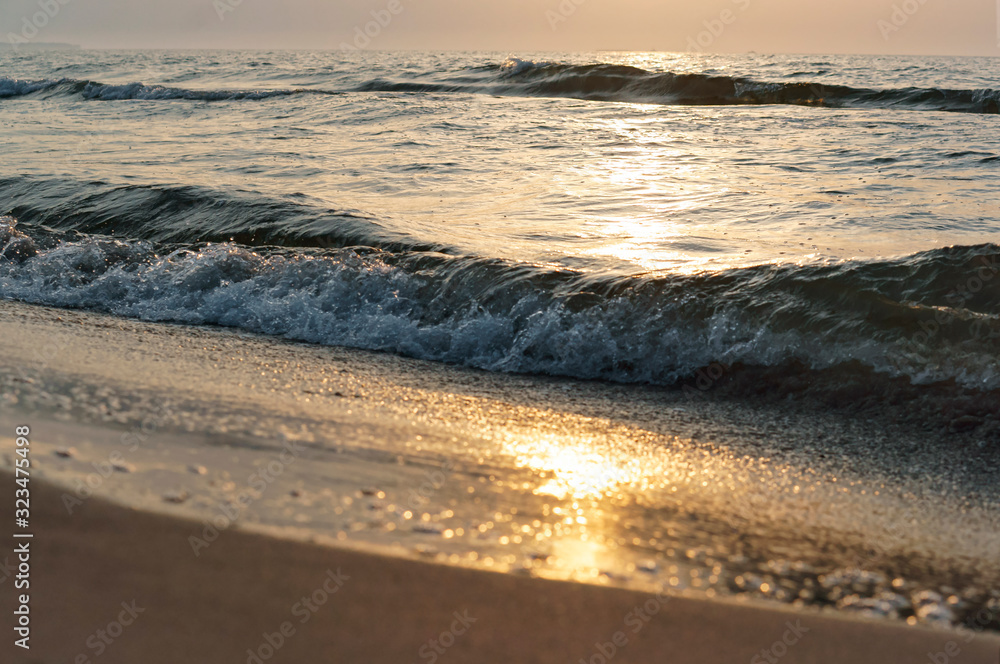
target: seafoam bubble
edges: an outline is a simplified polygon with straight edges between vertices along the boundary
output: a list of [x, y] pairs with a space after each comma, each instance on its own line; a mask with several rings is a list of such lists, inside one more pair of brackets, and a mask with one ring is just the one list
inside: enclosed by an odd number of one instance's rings
[[[8, 222], [6, 233], [16, 239], [20, 263], [0, 260], [0, 285], [4, 296], [44, 305], [91, 309], [147, 320], [220, 325], [309, 342], [391, 352], [420, 359], [449, 362], [493, 371], [553, 375], [636, 383], [673, 384], [709, 366], [778, 367], [800, 363], [813, 370], [856, 364], [926, 382], [949, 379], [978, 388], [1000, 385], [1000, 362], [993, 351], [969, 339], [970, 350], [957, 353], [948, 345], [927, 349], [928, 358], [904, 356], [894, 365], [892, 342], [870, 327], [868, 309], [852, 310], [856, 298], [827, 293], [831, 284], [844, 293], [866, 266], [820, 267], [771, 267], [718, 274], [595, 283], [588, 275], [482, 259], [417, 252], [340, 250], [316, 252], [250, 248], [233, 243], [202, 245], [160, 254], [152, 243], [93, 236], [54, 244], [40, 252]], [[921, 259], [934, 270], [951, 269], [969, 258], [931, 256]], [[783, 297], [808, 286], [818, 299]], [[838, 326], [827, 325], [830, 307], [841, 307]]]
[[17, 220], [8, 216], [0, 216], [0, 261], [7, 260], [21, 262], [36, 255], [38, 251], [33, 241], [26, 235], [16, 229]]

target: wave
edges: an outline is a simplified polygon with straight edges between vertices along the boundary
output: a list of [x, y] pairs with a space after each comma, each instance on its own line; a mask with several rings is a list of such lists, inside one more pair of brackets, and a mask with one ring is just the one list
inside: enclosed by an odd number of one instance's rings
[[472, 93], [535, 97], [563, 97], [595, 101], [646, 103], [673, 105], [797, 105], [834, 108], [887, 108], [991, 114], [1000, 113], [1000, 90], [988, 89], [893, 88], [889, 89], [871, 89], [815, 82], [778, 82], [756, 81], [748, 78], [692, 73], [653, 72], [630, 66], [610, 64], [574, 65], [550, 62], [537, 62], [511, 58], [504, 62], [445, 74], [429, 72], [406, 79], [375, 78], [337, 90], [313, 88], [246, 90], [195, 90], [137, 83], [111, 84], [75, 79], [43, 80], [22, 80], [0, 77], [0, 98], [32, 96], [77, 96], [85, 99], [106, 101], [137, 100], [249, 101], [301, 95], [331, 96], [353, 92]]
[[111, 84], [87, 80], [63, 79], [24, 80], [0, 77], [0, 98], [77, 96], [88, 100], [111, 101], [136, 100], [177, 100], [214, 102], [221, 101], [260, 100], [301, 95], [313, 95], [330, 96], [343, 94], [339, 92], [306, 88], [269, 90], [198, 90], [151, 85], [141, 83]]
[[186, 244], [212, 242], [233, 242], [247, 246], [275, 246], [309, 248], [335, 248], [351, 246], [369, 246], [394, 251], [451, 251], [448, 246], [420, 241], [408, 235], [387, 229], [379, 220], [359, 210], [333, 209], [305, 195], [297, 194], [278, 199], [264, 197], [252, 192], [226, 192], [195, 186], [110, 185], [106, 183], [20, 178], [0, 178], [0, 197], [9, 212], [24, 222], [58, 231], [146, 240], [164, 244]]
[[874, 89], [806, 82], [759, 82], [747, 78], [688, 73], [652, 72], [629, 66], [608, 64], [574, 65], [545, 62], [539, 63], [512, 58], [501, 64], [485, 68], [525, 93], [540, 96], [561, 96], [602, 101], [617, 101], [688, 105], [755, 105], [778, 104], [832, 107], [896, 107], [913, 109], [981, 113], [1000, 113], [1000, 91], [991, 89], [975, 90], [955, 90], [918, 88]]
[[167, 247], [152, 241], [61, 233], [8, 219], [0, 220], [0, 297], [53, 306], [89, 309], [148, 320], [228, 326], [303, 341], [384, 351], [489, 370], [666, 385], [676, 384], [711, 366], [781, 367], [796, 364], [815, 371], [851, 365], [918, 383], [944, 382], [981, 391], [1000, 387], [1000, 246], [986, 245], [940, 249], [902, 259], [813, 265], [768, 265], [701, 274], [648, 277], [610, 277], [499, 260], [412, 250], [389, 251], [370, 247], [306, 250], [277, 247], [251, 247], [232, 242]]

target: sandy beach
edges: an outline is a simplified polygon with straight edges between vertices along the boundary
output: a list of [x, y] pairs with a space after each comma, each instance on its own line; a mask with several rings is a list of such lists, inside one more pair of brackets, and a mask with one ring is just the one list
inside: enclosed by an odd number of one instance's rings
[[[875, 461], [853, 473], [835, 459], [827, 470], [786, 451], [778, 464], [772, 455], [821, 431], [836, 442], [855, 440], [883, 424], [824, 420], [813, 411], [743, 405], [667, 391], [489, 374], [357, 351], [292, 344], [225, 330], [144, 323], [85, 313], [0, 302], [4, 338], [3, 483], [13, 487], [14, 426], [31, 425], [32, 474], [31, 652], [15, 651], [14, 662], [219, 662], [223, 661], [468, 662], [781, 662], [995, 662], [1000, 642], [990, 621], [980, 630], [948, 630], [834, 607], [833, 602], [782, 602], [781, 588], [830, 592], [827, 582], [862, 559], [870, 577], [849, 577], [853, 589], [882, 573], [896, 591], [963, 582], [962, 603], [989, 589], [997, 561], [989, 509], [952, 511], [947, 502], [914, 495], [919, 483], [889, 480]], [[233, 510], [243, 474], [264, 485], [231, 521], [219, 523], [220, 508]], [[890, 524], [916, 500], [925, 517], [904, 531]], [[574, 454], [574, 439], [596, 446], [606, 455], [597, 462]], [[779, 554], [817, 569], [776, 571]], [[655, 479], [662, 472], [679, 488], [670, 502]], [[766, 585], [740, 593], [737, 578]], [[812, 489], [796, 490], [804, 474], [812, 478]], [[901, 426], [896, 450], [910, 449]], [[877, 480], [882, 496], [860, 491]], [[748, 493], [763, 477], [767, 493]], [[643, 467], [627, 463], [642, 448]], [[901, 508], [891, 496], [906, 493]]]
[[[748, 605], [676, 597], [461, 569], [232, 531], [199, 558], [192, 556], [187, 542], [191, 523], [132, 510], [94, 499], [72, 518], [66, 514], [56, 489], [41, 482], [33, 488], [34, 535], [31, 576], [32, 648], [5, 661], [42, 663], [85, 662], [254, 662], [247, 650], [268, 653], [267, 643], [282, 644], [266, 661], [281, 662], [555, 662], [600, 661], [600, 646], [618, 662], [762, 662], [761, 651], [785, 652], [780, 661], [797, 663], [866, 662], [927, 662], [928, 653], [945, 652], [950, 642], [961, 650], [950, 662], [993, 664], [1000, 646], [997, 636], [962, 635]], [[121, 631], [112, 625], [123, 616], [123, 602], [137, 614]], [[11, 593], [4, 592], [5, 623], [11, 628]], [[438, 653], [431, 640], [454, 644]], [[465, 632], [441, 638], [454, 628]]]

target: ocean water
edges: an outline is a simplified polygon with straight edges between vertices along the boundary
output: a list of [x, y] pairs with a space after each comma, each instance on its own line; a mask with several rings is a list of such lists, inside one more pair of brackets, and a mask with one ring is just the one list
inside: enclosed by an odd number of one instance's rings
[[793, 371], [831, 369], [987, 390], [1000, 388], [1000, 92], [994, 59], [899, 57], [590, 53], [570, 54], [310, 52], [18, 52], [0, 53], [0, 297], [150, 320], [229, 326], [297, 340], [370, 349], [498, 371], [666, 385], [681, 383], [716, 363]]
[[[121, 383], [82, 371], [75, 357], [24, 373], [30, 340], [11, 338], [0, 374], [0, 404], [71, 422], [39, 457], [47, 474], [73, 487], [120, 443], [88, 438], [87, 422], [137, 423], [151, 442], [128, 452], [129, 465], [103, 488], [127, 504], [163, 508], [158, 482], [191, 489], [191, 509], [237, 496], [234, 483], [293, 439], [308, 444], [307, 463], [296, 464], [247, 520], [390, 547], [451, 564], [457, 556], [494, 569], [705, 590], [940, 625], [968, 625], [984, 606], [998, 615], [996, 444], [1000, 437], [1000, 143], [995, 59], [602, 53], [38, 52], [0, 53], [0, 298], [155, 321], [228, 327], [280, 338], [373, 350], [528, 377], [488, 376], [408, 363], [354, 353], [123, 321], [108, 375], [137, 371]], [[49, 332], [104, 345], [106, 318], [61, 313]], [[415, 487], [430, 482], [429, 468], [449, 471], [427, 502], [403, 513]], [[739, 400], [741, 389], [776, 400], [805, 391], [823, 398], [800, 406]], [[615, 384], [693, 387], [738, 398], [696, 403], [681, 392]], [[161, 368], [212, 387], [189, 392], [150, 379]], [[484, 386], [476, 398], [437, 399], [463, 380]], [[53, 454], [63, 442], [78, 447], [76, 465]], [[194, 475], [180, 459], [195, 459], [214, 475]], [[868, 412], [826, 405], [884, 405]], [[594, 381], [537, 380], [539, 374]]]

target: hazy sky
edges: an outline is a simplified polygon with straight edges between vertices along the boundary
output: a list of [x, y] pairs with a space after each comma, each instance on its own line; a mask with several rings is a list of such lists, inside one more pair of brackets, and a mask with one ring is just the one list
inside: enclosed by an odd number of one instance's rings
[[[373, 20], [372, 12], [381, 13], [385, 27], [372, 23], [370, 49], [460, 49], [493, 50], [514, 53], [531, 51], [636, 50], [746, 52], [952, 54], [1000, 56], [997, 0], [505, 0], [501, 2], [459, 0], [0, 0], [0, 35], [5, 41], [9, 33], [30, 35], [39, 26], [34, 41], [66, 41], [89, 47], [136, 48], [335, 48], [354, 39], [356, 29]], [[41, 13], [41, 6], [59, 7], [52, 19]]]

